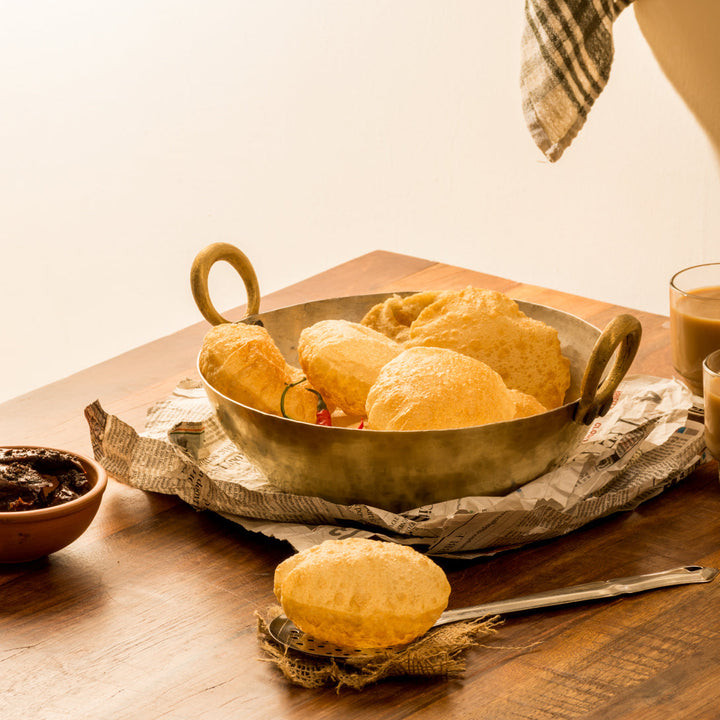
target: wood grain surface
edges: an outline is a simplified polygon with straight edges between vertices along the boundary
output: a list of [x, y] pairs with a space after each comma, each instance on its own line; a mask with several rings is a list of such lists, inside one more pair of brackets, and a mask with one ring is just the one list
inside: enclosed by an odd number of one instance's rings
[[[716, 677], [720, 648], [720, 582], [662, 590], [608, 602], [593, 603], [508, 617], [486, 646], [468, 652], [465, 677], [454, 680], [390, 680], [361, 691], [307, 690], [292, 686], [260, 655], [254, 613], [272, 601], [273, 568], [293, 551], [288, 544], [248, 532], [210, 513], [197, 512], [173, 497], [144, 493], [111, 480], [98, 516], [83, 537], [64, 550], [33, 564], [0, 566], [0, 718], [112, 718], [116, 719], [307, 718], [392, 720], [402, 718], [522, 720], [720, 718], [720, 683]], [[474, 562], [441, 561], [452, 585], [451, 608], [589, 581], [656, 571], [685, 564], [720, 565], [720, 497], [717, 464], [712, 461], [654, 500], [555, 540]], [[106, 409], [141, 430], [148, 407], [168, 394], [181, 378], [196, 376], [195, 359], [207, 325], [204, 321], [0, 406], [0, 444], [45, 444], [91, 454], [83, 408], [98, 398]], [[425, 260], [376, 251], [262, 299], [262, 311], [319, 298], [383, 291], [458, 288], [468, 285], [486, 286], [570, 312], [602, 328], [613, 316], [628, 309]], [[631, 311], [642, 321], [644, 336], [632, 371], [667, 377], [671, 374], [668, 327], [666, 317]], [[227, 315], [234, 320], [244, 316], [241, 306]]]

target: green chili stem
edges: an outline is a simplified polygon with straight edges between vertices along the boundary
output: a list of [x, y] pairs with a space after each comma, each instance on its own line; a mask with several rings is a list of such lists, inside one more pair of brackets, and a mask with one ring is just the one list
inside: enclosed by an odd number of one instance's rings
[[324, 400], [321, 394], [316, 390], [312, 388], [306, 388], [306, 390], [316, 395], [318, 399], [317, 402], [317, 412], [328, 409]]
[[285, 413], [285, 400], [286, 394], [289, 389], [298, 385], [308, 380], [304, 377], [299, 380], [295, 382], [290, 384], [286, 384], [281, 396], [280, 402], [280, 406], [281, 414], [284, 418], [293, 419]]

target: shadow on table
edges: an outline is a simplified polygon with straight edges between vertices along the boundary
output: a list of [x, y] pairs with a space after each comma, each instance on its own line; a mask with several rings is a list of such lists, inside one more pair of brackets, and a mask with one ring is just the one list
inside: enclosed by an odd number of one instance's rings
[[41, 612], [50, 614], [54, 612], [63, 612], [65, 608], [81, 600], [85, 601], [85, 608], [102, 601], [104, 597], [99, 573], [93, 566], [68, 553], [64, 556], [58, 553], [35, 561], [24, 563], [0, 565], [0, 595], [2, 599], [0, 606], [0, 617]]

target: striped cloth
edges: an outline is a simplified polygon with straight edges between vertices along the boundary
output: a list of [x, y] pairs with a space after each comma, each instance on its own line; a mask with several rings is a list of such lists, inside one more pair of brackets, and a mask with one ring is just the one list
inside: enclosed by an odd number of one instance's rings
[[522, 38], [521, 65], [521, 90], [524, 116], [534, 141], [551, 162], [557, 161], [581, 129], [593, 104], [606, 85], [610, 72], [614, 50], [612, 31], [615, 19], [634, 0], [525, 0], [525, 25]]

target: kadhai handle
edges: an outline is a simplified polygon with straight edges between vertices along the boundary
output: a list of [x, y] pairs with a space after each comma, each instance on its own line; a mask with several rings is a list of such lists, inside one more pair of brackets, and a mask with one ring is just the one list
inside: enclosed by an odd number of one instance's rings
[[[628, 314], [622, 314], [615, 317], [602, 332], [590, 354], [581, 386], [581, 394], [574, 418], [577, 423], [589, 424], [597, 417], [605, 414], [612, 403], [614, 392], [628, 371], [637, 353], [643, 329], [638, 319]], [[617, 350], [615, 361], [603, 381], [603, 376], [607, 367]]]
[[250, 261], [244, 253], [231, 244], [218, 242], [206, 247], [198, 253], [192, 264], [190, 277], [192, 294], [203, 317], [213, 325], [217, 325], [230, 322], [219, 313], [210, 299], [208, 284], [209, 273], [215, 262], [224, 261], [230, 264], [240, 275], [244, 283], [247, 294], [247, 314], [252, 315], [258, 313], [260, 304], [260, 296], [259, 285], [255, 271]]

